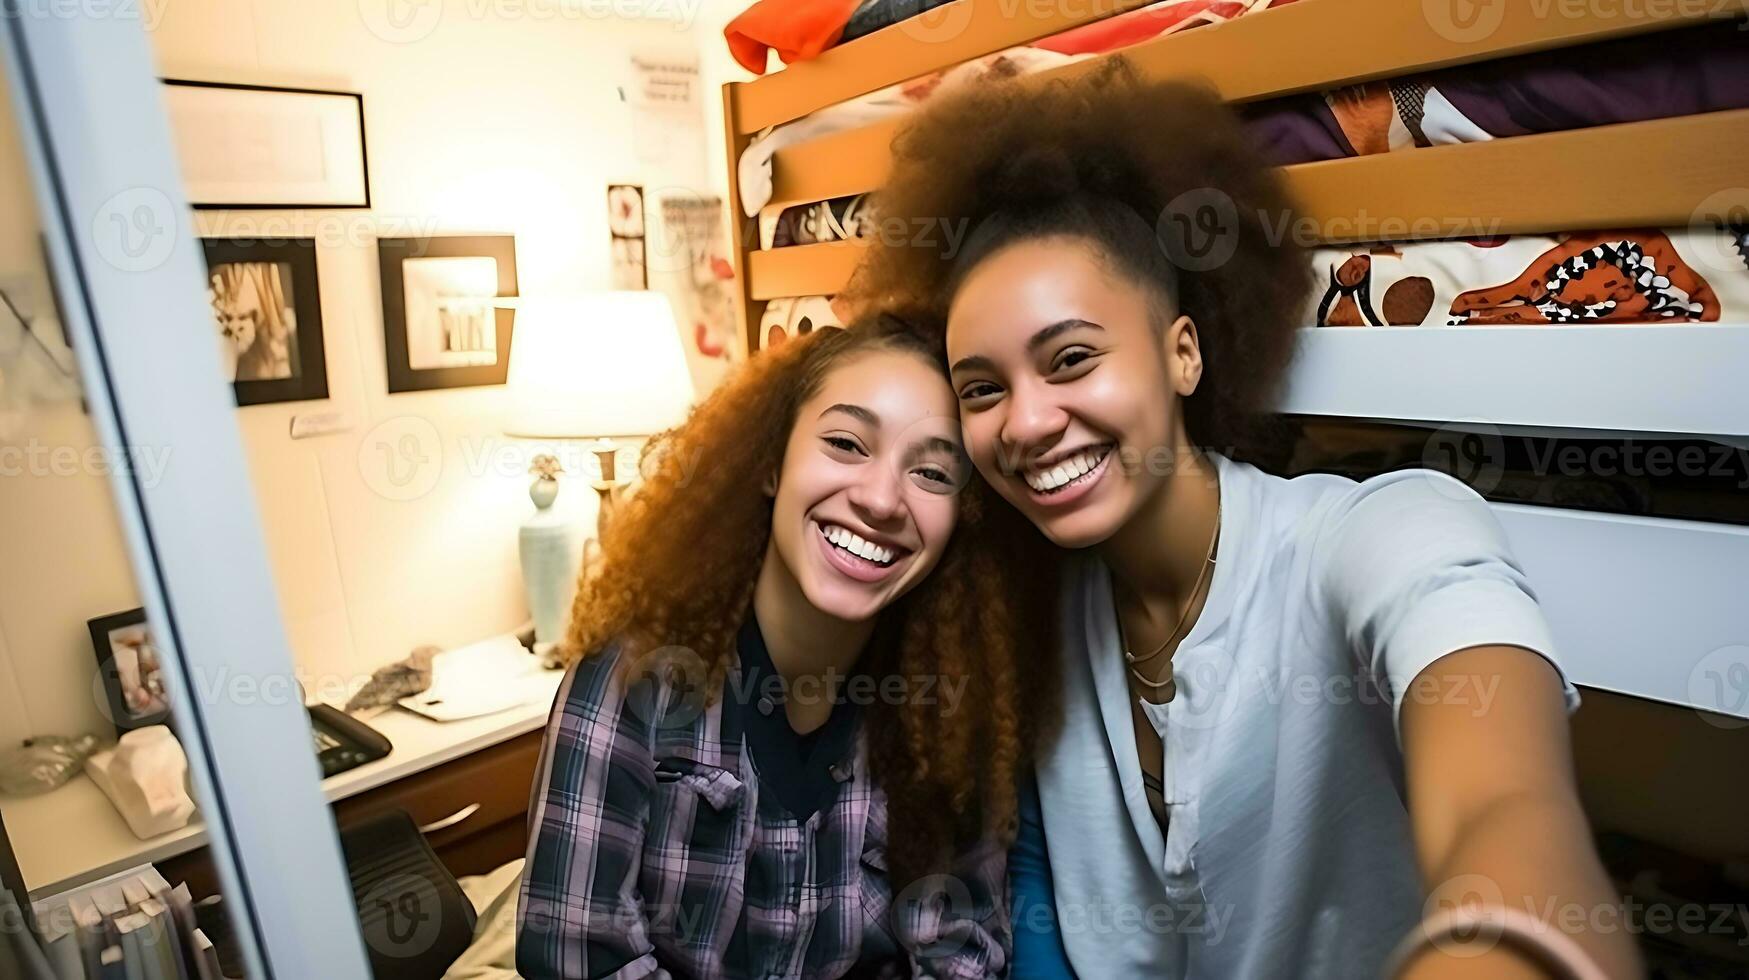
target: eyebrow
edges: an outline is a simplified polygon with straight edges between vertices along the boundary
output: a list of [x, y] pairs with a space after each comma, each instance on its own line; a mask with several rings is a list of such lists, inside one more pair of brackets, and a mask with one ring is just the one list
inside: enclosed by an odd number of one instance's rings
[[1036, 332], [1027, 340], [1026, 347], [1028, 353], [1032, 353], [1062, 333], [1079, 328], [1088, 328], [1104, 332], [1104, 328], [1099, 324], [1079, 318], [1070, 318], [1049, 325]]
[[950, 367], [950, 374], [955, 374], [965, 371], [993, 371], [994, 363], [990, 358], [980, 355], [971, 355], [957, 361]]
[[944, 437], [936, 436], [921, 441], [916, 448], [919, 453], [936, 452], [942, 452], [958, 456], [962, 451], [962, 447], [954, 441]]
[[871, 426], [880, 426], [879, 416], [865, 407], [846, 403], [838, 403], [827, 408], [820, 413], [821, 418], [833, 412], [840, 412], [848, 415]]
[[935, 454], [945, 455], [953, 459], [956, 465], [965, 458], [962, 446], [953, 440], [938, 435], [921, 440], [907, 451], [904, 458], [904, 465], [909, 466], [921, 459], [927, 458]]
[[[1097, 323], [1078, 318], [1070, 318], [1045, 326], [1033, 334], [1026, 342], [1026, 349], [1029, 354], [1033, 353], [1056, 337], [1070, 330], [1086, 328], [1104, 332], [1104, 327]], [[994, 363], [990, 358], [980, 355], [971, 355], [954, 362], [949, 373], [976, 370], [989, 371], [994, 369]]]

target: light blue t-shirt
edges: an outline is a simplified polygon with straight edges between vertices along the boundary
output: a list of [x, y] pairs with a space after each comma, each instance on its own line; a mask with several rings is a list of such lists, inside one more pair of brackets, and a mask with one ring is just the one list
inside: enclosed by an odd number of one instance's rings
[[[1063, 951], [1081, 978], [1377, 977], [1390, 948], [1422, 917], [1423, 901], [1406, 808], [1396, 722], [1405, 697], [1438, 697], [1489, 708], [1498, 684], [1481, 677], [1437, 688], [1409, 683], [1438, 657], [1475, 645], [1510, 644], [1538, 651], [1559, 669], [1545, 619], [1488, 505], [1464, 484], [1431, 470], [1398, 471], [1359, 482], [1334, 475], [1306, 475], [1289, 481], [1212, 453], [1219, 479], [1222, 515], [1217, 561], [1203, 609], [1174, 654], [1175, 698], [1148, 712], [1163, 737], [1167, 828], [1163, 837], [1144, 792], [1107, 568], [1089, 552], [1071, 558], [1064, 585], [1064, 728], [1038, 766], [1039, 810]], [[1016, 977], [1049, 972], [1032, 970], [1039, 944], [1017, 940]], [[1017, 850], [1017, 904], [1037, 895], [1024, 881], [1022, 850], [1038, 848], [1023, 835]], [[1017, 908], [1017, 935], [1026, 940], [1025, 909]], [[1579, 695], [1562, 677], [1569, 711]]]

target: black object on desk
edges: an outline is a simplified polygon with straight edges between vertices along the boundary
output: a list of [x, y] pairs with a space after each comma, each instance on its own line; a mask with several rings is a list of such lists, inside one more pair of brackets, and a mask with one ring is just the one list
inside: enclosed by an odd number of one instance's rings
[[329, 705], [319, 703], [309, 707], [312, 735], [323, 779], [387, 756], [392, 750], [392, 745], [387, 738], [366, 724]]

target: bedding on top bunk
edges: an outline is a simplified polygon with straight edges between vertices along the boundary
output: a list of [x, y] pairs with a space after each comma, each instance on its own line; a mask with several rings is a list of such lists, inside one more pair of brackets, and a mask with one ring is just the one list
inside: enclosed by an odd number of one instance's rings
[[1257, 11], [1282, 7], [1297, 0], [1164, 0], [1111, 17], [1095, 21], [1030, 42], [1030, 46], [1064, 54], [1095, 55], [1117, 50], [1194, 27], [1224, 22]]
[[[723, 33], [732, 56], [751, 73], [764, 75], [772, 51], [787, 65], [816, 58], [824, 51], [927, 12], [952, 0], [759, 0], [730, 22]], [[1233, 18], [1260, 6], [1255, 0], [1166, 0], [1074, 28], [1035, 42], [1034, 46], [1069, 54], [1100, 53], [1199, 23], [1211, 23]], [[1294, 0], [1276, 0], [1275, 7]]]
[[[781, 148], [804, 141], [902, 116], [933, 94], [985, 78], [1023, 75], [1048, 70], [1125, 46], [1199, 26], [1224, 22], [1246, 14], [1285, 5], [1296, 0], [1164, 0], [1023, 45], [997, 52], [823, 108], [794, 121], [770, 129], [750, 142], [739, 158], [737, 173], [745, 216], [754, 217], [771, 201], [771, 157]], [[745, 34], [729, 37], [732, 52]], [[797, 0], [806, 6], [819, 0]], [[760, 71], [744, 60], [749, 70]]]
[[[1435, 145], [1469, 142], [1749, 107], [1749, 43], [1736, 20], [1706, 25], [1560, 49], [1257, 103], [1240, 109], [1255, 140], [1279, 164], [1284, 165]], [[743, 210], [752, 218], [771, 200], [771, 155], [785, 146], [904, 115], [938, 90], [987, 78], [1042, 71], [1097, 54], [1105, 40], [1089, 35], [1085, 51], [1060, 42], [1065, 37], [1181, 2], [1202, 3], [1206, 0], [1169, 0], [1059, 35], [824, 109], [774, 129], [751, 142], [737, 163]], [[1281, 0], [1249, 0], [1244, 13], [1281, 5]], [[1177, 22], [1179, 29], [1207, 22], [1200, 17]]]
[[877, 233], [877, 219], [869, 194], [860, 194], [817, 203], [781, 209], [767, 209], [761, 213], [761, 249], [768, 249], [869, 237]]
[[770, 52], [774, 51], [785, 64], [811, 59], [838, 42], [846, 24], [860, 5], [859, 0], [760, 0], [732, 19], [724, 29], [725, 40], [732, 57], [750, 72], [761, 75], [765, 72]]
[[[1299, 322], [1307, 326], [1335, 327], [1749, 322], [1749, 223], [1724, 228], [1623, 229], [1553, 234], [1526, 234], [1485, 238], [1337, 246], [1314, 249], [1310, 258], [1316, 285]], [[758, 332], [758, 348], [772, 347], [825, 325], [842, 326], [845, 318], [828, 295], [773, 299], [766, 306]]]
[[1749, 107], [1749, 42], [1739, 22], [1726, 22], [1560, 49], [1267, 101], [1240, 107], [1248, 128], [1279, 165], [1287, 165], [1436, 145], [1472, 142]]
[[770, 129], [750, 142], [737, 161], [737, 175], [745, 216], [754, 218], [769, 202], [772, 195], [772, 157], [782, 148], [820, 137], [904, 116], [936, 92], [947, 91], [991, 77], [1012, 77], [1058, 67], [1092, 55], [1075, 56], [1020, 46], [986, 56], [817, 110], [792, 122]]
[[929, 11], [953, 0], [864, 0], [847, 21], [837, 43], [845, 43]]
[[1719, 322], [1749, 323], [1749, 224], [1722, 229], [1708, 227], [1616, 230], [1318, 248], [1312, 257], [1316, 287], [1301, 322], [1314, 326], [1403, 326]]
[[822, 295], [776, 298], [768, 302], [761, 317], [754, 350], [770, 349], [824, 327], [843, 327], [847, 318], [834, 308], [834, 298]]
[[826, 49], [855, 39], [940, 6], [952, 0], [759, 0], [729, 22], [723, 33], [731, 54], [746, 70], [763, 76], [772, 51], [786, 64], [813, 59]]

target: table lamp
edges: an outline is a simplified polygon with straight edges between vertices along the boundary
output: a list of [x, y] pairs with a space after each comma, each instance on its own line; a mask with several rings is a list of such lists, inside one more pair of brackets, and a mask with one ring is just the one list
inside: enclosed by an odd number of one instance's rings
[[[693, 397], [691, 379], [672, 308], [663, 293], [647, 291], [613, 291], [565, 297], [527, 297], [504, 301], [517, 308], [508, 378], [512, 404], [505, 429], [509, 436], [541, 440], [591, 439], [602, 472], [593, 484], [600, 497], [599, 521], [610, 512], [616, 490], [623, 485], [615, 469], [616, 438], [648, 436], [682, 422]], [[519, 528], [519, 557], [535, 632], [535, 652], [547, 660], [564, 632], [568, 609], [582, 565], [572, 529], [551, 507], [558, 494], [558, 462], [553, 456], [536, 456], [529, 493], [536, 513]]]

